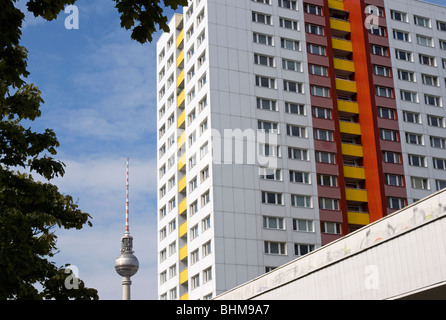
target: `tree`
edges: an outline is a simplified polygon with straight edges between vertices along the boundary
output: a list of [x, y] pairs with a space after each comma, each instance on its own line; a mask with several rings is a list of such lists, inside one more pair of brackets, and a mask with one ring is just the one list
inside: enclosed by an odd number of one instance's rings
[[[0, 299], [98, 299], [97, 290], [88, 288], [80, 280], [78, 290], [68, 291], [64, 286], [63, 280], [67, 277], [63, 269], [48, 260], [57, 253], [55, 228], [80, 229], [86, 225], [92, 226], [90, 214], [81, 211], [70, 195], [62, 195], [55, 186], [50, 183], [52, 178], [65, 175], [64, 164], [54, 158], [59, 143], [55, 134], [50, 128], [41, 133], [35, 132], [30, 128], [25, 128], [23, 122], [32, 121], [41, 116], [40, 106], [44, 102], [38, 87], [25, 81], [29, 74], [27, 70], [27, 49], [20, 45], [21, 31], [24, 14], [14, 5], [17, 0], [0, 0], [0, 66], [0, 110], [2, 118], [0, 125]], [[163, 14], [163, 8], [159, 1], [137, 0], [114, 0], [118, 11], [121, 15], [121, 26], [132, 31], [131, 38], [142, 43], [151, 41], [157, 25], [168, 32], [167, 19]], [[77, 0], [28, 0], [27, 7], [30, 12], [49, 21], [55, 19], [65, 6], [74, 4]], [[176, 10], [179, 5], [187, 5], [187, 0], [164, 0], [164, 5]], [[32, 172], [41, 175], [47, 182], [38, 182], [33, 179]], [[28, 170], [32, 174], [20, 173], [16, 168]], [[40, 293], [35, 287], [39, 282], [44, 290]]]

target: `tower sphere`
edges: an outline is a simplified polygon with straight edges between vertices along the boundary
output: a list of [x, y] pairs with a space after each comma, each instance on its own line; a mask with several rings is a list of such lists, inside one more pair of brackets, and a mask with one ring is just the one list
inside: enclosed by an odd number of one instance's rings
[[134, 253], [128, 252], [123, 252], [115, 261], [115, 269], [118, 274], [123, 277], [130, 277], [134, 275], [135, 275], [139, 268], [139, 262], [135, 255], [132, 254]]

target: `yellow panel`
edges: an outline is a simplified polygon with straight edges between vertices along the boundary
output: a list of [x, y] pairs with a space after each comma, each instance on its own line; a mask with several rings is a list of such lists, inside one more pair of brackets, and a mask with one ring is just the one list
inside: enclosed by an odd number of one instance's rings
[[185, 221], [179, 228], [179, 236], [180, 238], [187, 233], [187, 221]]
[[352, 72], [355, 72], [355, 68], [354, 63], [353, 61], [340, 59], [335, 58], [333, 61], [334, 61], [334, 68], [340, 70]]
[[180, 107], [185, 100], [185, 90], [183, 90], [177, 98], [177, 107]]
[[178, 191], [180, 192], [186, 188], [186, 176], [185, 176], [179, 181], [178, 186]]
[[178, 166], [178, 171], [179, 171], [185, 166], [186, 162], [186, 154], [185, 154], [179, 159]]
[[177, 59], [177, 68], [179, 67], [184, 60], [184, 48], [178, 56]]
[[339, 30], [347, 32], [351, 32], [351, 30], [350, 23], [346, 21], [334, 19], [332, 17], [330, 20], [330, 27], [333, 29]]
[[189, 300], [188, 295], [188, 293], [183, 294], [180, 298], [180, 300]]
[[361, 128], [360, 124], [356, 123], [341, 121], [339, 122], [340, 126], [340, 132], [343, 133], [358, 135], [361, 135]]
[[176, 47], [178, 48], [183, 41], [184, 39], [184, 31], [183, 29], [177, 38], [176, 43]]
[[344, 170], [344, 177], [349, 178], [361, 179], [365, 179], [365, 169], [361, 167], [344, 166], [343, 168]]
[[179, 254], [179, 259], [180, 261], [186, 258], [188, 254], [188, 250], [187, 245], [185, 245], [180, 249]]
[[367, 196], [367, 192], [366, 190], [356, 189], [351, 189], [347, 188], [345, 189], [346, 193], [346, 200], [349, 201], [367, 202], [368, 200]]
[[328, 0], [328, 7], [331, 8], [342, 10], [344, 10], [344, 5], [343, 1], [335, 0]]
[[185, 269], [184, 270], [180, 272], [180, 284], [182, 284], [188, 281], [188, 270], [187, 268]]
[[186, 140], [186, 133], [184, 132], [178, 139], [178, 144], [177, 148], [180, 149], [184, 144]]
[[178, 118], [177, 122], [177, 126], [179, 129], [184, 122], [185, 122], [185, 111], [183, 111], [181, 115]]
[[336, 49], [349, 52], [353, 52], [353, 49], [351, 41], [338, 39], [332, 38], [332, 43], [333, 49]]
[[336, 89], [344, 91], [353, 92], [357, 93], [357, 89], [356, 82], [354, 81], [347, 80], [341, 79], [336, 79]]
[[363, 147], [359, 145], [347, 144], [343, 144], [345, 143], [341, 144], [342, 148], [342, 153], [343, 155], [347, 155], [359, 157], [363, 157]]
[[351, 224], [364, 225], [368, 225], [370, 222], [369, 215], [368, 213], [352, 212], [347, 212], [348, 218], [348, 223]]
[[179, 76], [177, 78], [177, 86], [178, 88], [183, 81], [184, 81], [184, 77], [185, 73], [184, 69], [183, 69]]
[[180, 202], [179, 207], [179, 213], [180, 215], [184, 213], [185, 211], [186, 213], [187, 207], [187, 198], [184, 199], [184, 200]]
[[342, 112], [346, 112], [350, 113], [359, 114], [359, 107], [358, 103], [354, 102], [346, 101], [342, 100], [338, 100], [337, 102], [338, 106], [338, 110]]

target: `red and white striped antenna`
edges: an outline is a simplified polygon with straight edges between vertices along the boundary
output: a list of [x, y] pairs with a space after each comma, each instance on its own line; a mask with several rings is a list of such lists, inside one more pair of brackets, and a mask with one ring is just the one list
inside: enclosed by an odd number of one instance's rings
[[127, 156], [126, 169], [126, 216], [125, 231], [125, 235], [129, 235], [130, 234], [129, 229], [129, 159]]

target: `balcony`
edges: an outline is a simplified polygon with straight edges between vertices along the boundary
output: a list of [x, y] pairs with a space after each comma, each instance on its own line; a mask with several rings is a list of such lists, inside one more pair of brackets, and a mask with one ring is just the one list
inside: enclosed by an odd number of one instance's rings
[[355, 135], [361, 135], [361, 127], [359, 123], [350, 122], [340, 121], [340, 132], [343, 133]]
[[328, 7], [331, 8], [339, 10], [343, 10], [344, 12], [344, 5], [343, 1], [337, 0], [328, 0]]
[[177, 100], [177, 106], [178, 108], [181, 107], [185, 100], [185, 90], [184, 90], [178, 95]]
[[188, 281], [188, 270], [187, 268], [185, 269], [184, 270], [180, 272], [180, 284], [182, 284]]
[[184, 223], [180, 225], [179, 230], [179, 236], [180, 238], [186, 234], [187, 232], [187, 221], [184, 222]]
[[178, 164], [178, 171], [179, 171], [185, 166], [186, 162], [186, 154], [185, 154], [179, 159]]
[[348, 201], [367, 202], [368, 202], [367, 191], [364, 189], [357, 189], [347, 188], [345, 189], [346, 195], [346, 200]]
[[183, 294], [180, 298], [180, 300], [189, 300], [188, 295], [188, 293]]
[[344, 73], [354, 73], [355, 71], [355, 66], [353, 61], [345, 59], [334, 58], [334, 68], [338, 70], [344, 71]]
[[[180, 261], [185, 259], [186, 257], [187, 259], [188, 253], [188, 248], [187, 244], [185, 245], [184, 246], [180, 248], [179, 255], [179, 259]], [[185, 270], [187, 270], [186, 268]]]
[[180, 128], [182, 127], [185, 122], [185, 112], [184, 110], [178, 118], [177, 121], [177, 127]]
[[184, 70], [182, 70], [182, 71], [178, 77], [177, 78], [177, 87], [179, 88], [182, 84], [184, 81], [185, 77]]
[[179, 149], [185, 144], [186, 140], [186, 133], [184, 132], [178, 139], [177, 144], [177, 148]]
[[338, 51], [334, 53], [337, 55], [345, 55], [346, 53], [349, 54], [353, 52], [353, 47], [351, 41], [350, 41], [346, 39], [332, 37], [332, 44], [333, 50], [337, 50]]
[[351, 144], [342, 143], [341, 146], [342, 150], [342, 154], [348, 156], [359, 157], [363, 157], [363, 148], [361, 145]]
[[357, 86], [355, 81], [348, 80], [342, 79], [338, 79], [337, 77], [336, 82], [336, 89], [340, 91], [351, 93], [357, 93]]
[[176, 47], [179, 48], [180, 48], [181, 44], [182, 45], [184, 41], [184, 30], [182, 30], [177, 38], [176, 43]]
[[330, 18], [330, 26], [332, 30], [332, 34], [336, 36], [344, 36], [350, 33], [351, 31], [351, 27], [349, 22], [347, 21], [334, 18]]
[[178, 192], [182, 192], [186, 187], [186, 176], [184, 176], [178, 183]]
[[349, 224], [364, 225], [368, 225], [370, 222], [369, 214], [364, 212], [347, 212], [348, 222]]
[[344, 100], [339, 100], [337, 101], [338, 107], [338, 111], [343, 112], [351, 113], [355, 114], [359, 114], [359, 106], [357, 102], [355, 102]]
[[177, 61], [177, 68], [183, 69], [182, 68], [182, 64], [184, 61], [184, 51], [183, 49], [179, 55], [178, 54]]
[[345, 178], [350, 178], [354, 179], [363, 180], [365, 179], [365, 169], [362, 167], [344, 166], [343, 169]]
[[179, 203], [179, 215], [180, 215], [186, 212], [187, 208], [187, 198], [184, 199], [184, 200]]

